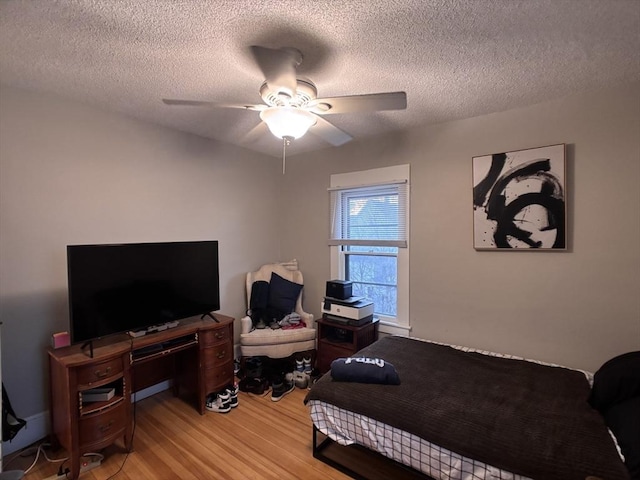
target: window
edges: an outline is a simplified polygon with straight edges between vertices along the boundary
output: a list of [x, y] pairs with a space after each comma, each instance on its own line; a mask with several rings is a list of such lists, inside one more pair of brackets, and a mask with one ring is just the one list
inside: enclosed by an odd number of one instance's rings
[[409, 329], [408, 300], [408, 266], [409, 166], [405, 165], [332, 176], [330, 192], [331, 212], [331, 232], [329, 243], [332, 247], [332, 277], [353, 281], [353, 295], [366, 297], [374, 301], [376, 315], [381, 319], [381, 331], [406, 334]]

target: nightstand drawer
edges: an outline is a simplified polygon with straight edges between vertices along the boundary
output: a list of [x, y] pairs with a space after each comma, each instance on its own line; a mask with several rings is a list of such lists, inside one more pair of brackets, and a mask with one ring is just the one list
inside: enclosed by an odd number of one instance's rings
[[330, 369], [330, 365], [333, 360], [343, 357], [350, 357], [354, 352], [351, 346], [347, 344], [343, 347], [328, 343], [322, 343], [318, 351], [318, 357], [317, 361], [319, 370], [324, 373]]

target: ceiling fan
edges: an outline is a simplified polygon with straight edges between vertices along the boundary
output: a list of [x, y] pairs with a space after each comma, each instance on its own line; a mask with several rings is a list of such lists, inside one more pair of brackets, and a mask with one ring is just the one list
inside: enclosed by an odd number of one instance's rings
[[[258, 111], [261, 118], [276, 137], [283, 139], [284, 153], [291, 140], [302, 137], [308, 130], [334, 146], [339, 146], [351, 140], [351, 136], [324, 119], [324, 115], [348, 113], [358, 113], [406, 109], [407, 104], [405, 91], [321, 98], [317, 98], [317, 89], [310, 80], [296, 78], [296, 68], [302, 63], [302, 54], [299, 50], [289, 47], [274, 49], [258, 46], [251, 46], [251, 51], [257, 64], [266, 79], [259, 91], [265, 104], [224, 104], [205, 101], [162, 99], [166, 105], [201, 106], [213, 108], [237, 108]], [[257, 128], [264, 127], [260, 123]]]

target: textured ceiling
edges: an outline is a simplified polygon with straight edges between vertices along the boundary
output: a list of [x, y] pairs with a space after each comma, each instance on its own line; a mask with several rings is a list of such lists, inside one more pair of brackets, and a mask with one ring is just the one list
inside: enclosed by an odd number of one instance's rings
[[[408, 110], [376, 113], [334, 115], [324, 118], [356, 138], [520, 107], [571, 94], [640, 80], [640, 1], [636, 0], [292, 0], [166, 1], [158, 0], [1, 0], [0, 5], [0, 82], [6, 85], [52, 93], [165, 126], [249, 148], [275, 156], [281, 155], [281, 142], [267, 132], [255, 141], [245, 135], [260, 122], [257, 111], [167, 106], [160, 101], [165, 97], [218, 102], [261, 103], [258, 91], [264, 78], [250, 54], [249, 46], [296, 47], [305, 55], [298, 74], [314, 81], [321, 97], [406, 90]], [[290, 147], [289, 155], [329, 146], [317, 137], [309, 133]]]

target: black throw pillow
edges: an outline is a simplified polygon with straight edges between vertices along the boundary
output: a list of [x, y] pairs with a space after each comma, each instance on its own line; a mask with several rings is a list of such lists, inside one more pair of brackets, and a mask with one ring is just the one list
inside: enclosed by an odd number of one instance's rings
[[607, 425], [611, 430], [615, 436], [622, 452], [625, 458], [625, 463], [631, 475], [631, 479], [640, 479], [640, 396], [636, 396], [614, 405], [605, 412], [604, 417]]
[[303, 287], [303, 285], [292, 282], [274, 273], [272, 273], [270, 281], [269, 294], [269, 300], [268, 307], [284, 313], [285, 315], [294, 311], [297, 299]]
[[592, 388], [589, 400], [591, 406], [604, 414], [608, 409], [617, 404], [640, 395], [640, 351], [626, 353], [615, 357], [605, 362], [595, 374]]

